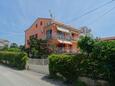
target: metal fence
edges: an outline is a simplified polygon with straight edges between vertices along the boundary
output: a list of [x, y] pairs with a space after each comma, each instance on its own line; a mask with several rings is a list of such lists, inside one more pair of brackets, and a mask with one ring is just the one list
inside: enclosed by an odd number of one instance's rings
[[48, 59], [29, 59], [28, 64], [41, 65], [48, 65], [49, 61]]
[[28, 69], [32, 71], [44, 74], [49, 74], [49, 71], [48, 66], [49, 60], [47, 59], [29, 59], [27, 66], [27, 70]]

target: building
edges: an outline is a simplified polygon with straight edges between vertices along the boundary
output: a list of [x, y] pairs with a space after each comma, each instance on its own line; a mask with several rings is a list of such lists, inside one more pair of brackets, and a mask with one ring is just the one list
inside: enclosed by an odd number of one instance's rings
[[0, 39], [0, 49], [3, 49], [4, 47], [9, 45], [9, 41], [7, 40]]
[[110, 41], [115, 40], [115, 36], [111, 37], [109, 37], [101, 38], [102, 41]]
[[49, 18], [38, 18], [32, 25], [30, 28], [25, 31], [25, 47], [28, 48], [29, 48], [30, 37], [33, 36], [39, 39], [48, 40], [48, 45], [51, 49], [53, 45], [53, 48], [54, 46], [56, 52], [59, 53], [76, 53], [79, 49], [77, 47], [77, 39], [79, 38], [80, 32], [79, 30], [68, 25], [66, 25], [62, 23]]

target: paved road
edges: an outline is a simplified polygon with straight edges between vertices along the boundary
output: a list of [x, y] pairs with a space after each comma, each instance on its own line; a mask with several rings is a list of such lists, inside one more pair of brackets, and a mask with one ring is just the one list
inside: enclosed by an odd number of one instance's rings
[[54, 81], [50, 79], [46, 78], [46, 76], [45, 75], [33, 72], [24, 70], [25, 71], [20, 71], [14, 70], [4, 66], [0, 65], [0, 86], [66, 86], [61, 83], [63, 82], [55, 81]]
[[37, 65], [29, 64], [29, 70], [40, 73], [45, 74], [49, 74], [48, 65]]

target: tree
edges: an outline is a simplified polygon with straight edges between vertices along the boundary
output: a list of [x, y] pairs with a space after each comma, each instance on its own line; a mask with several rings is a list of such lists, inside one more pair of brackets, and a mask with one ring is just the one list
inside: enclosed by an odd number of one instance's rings
[[20, 45], [19, 48], [21, 51], [25, 51], [25, 46], [24, 45]]
[[46, 58], [48, 55], [49, 53], [50, 55], [51, 51], [48, 47], [47, 45], [47, 41], [46, 40], [38, 39], [34, 37], [31, 37], [30, 39], [30, 43], [29, 54], [34, 58], [44, 58], [42, 57]]
[[94, 46], [94, 44], [95, 40], [91, 37], [87, 35], [85, 36], [81, 36], [79, 40], [78, 41], [78, 45], [81, 51], [81, 52], [85, 53], [89, 55], [91, 53]]
[[14, 43], [11, 43], [10, 48], [18, 48], [18, 44]]
[[[111, 86], [115, 86], [115, 85], [114, 79], [115, 81], [115, 41], [98, 41], [96, 42], [95, 42], [93, 50], [93, 56], [92, 57], [94, 58], [93, 61], [97, 62], [98, 66], [99, 65], [96, 69], [100, 68], [99, 71], [101, 68], [101, 73], [103, 70], [103, 74], [101, 74], [102, 78], [104, 78], [108, 80], [110, 80], [108, 81], [112, 84], [114, 84], [114, 85], [109, 85]], [[98, 70], [97, 72], [99, 72]], [[97, 75], [99, 75], [98, 73]]]

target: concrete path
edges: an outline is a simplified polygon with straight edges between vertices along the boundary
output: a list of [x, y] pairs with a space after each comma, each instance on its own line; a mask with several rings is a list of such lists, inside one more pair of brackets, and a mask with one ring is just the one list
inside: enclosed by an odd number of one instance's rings
[[23, 71], [18, 71], [4, 66], [0, 65], [0, 86], [65, 86], [67, 85], [63, 85], [62, 82], [58, 81], [54, 81], [50, 79], [47, 78], [46, 75], [42, 74], [29, 71], [25, 70]]
[[48, 65], [37, 65], [29, 64], [29, 70], [35, 72], [37, 72], [43, 74], [49, 74]]

